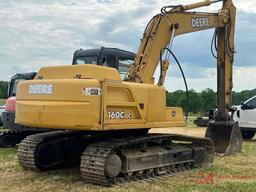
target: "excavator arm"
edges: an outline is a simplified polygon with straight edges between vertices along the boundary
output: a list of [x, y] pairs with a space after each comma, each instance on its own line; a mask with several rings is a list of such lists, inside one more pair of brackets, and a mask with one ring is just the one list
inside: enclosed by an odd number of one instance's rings
[[[231, 0], [206, 0], [201, 2], [187, 5], [169, 6], [163, 7], [160, 14], [155, 15], [147, 25], [136, 56], [134, 64], [130, 67], [125, 80], [140, 83], [154, 84], [154, 74], [156, 69], [160, 62], [161, 67], [160, 76], [158, 83], [159, 86], [163, 85], [169, 64], [168, 59], [168, 53], [165, 53], [165, 60], [162, 60], [163, 50], [171, 49], [174, 38], [179, 35], [210, 29], [215, 29], [214, 42], [217, 52], [217, 105], [218, 109], [216, 118], [216, 122], [212, 122], [209, 126], [206, 136], [212, 138], [214, 141], [216, 146], [216, 150], [221, 153], [232, 153], [231, 151], [227, 151], [231, 143], [236, 143], [236, 147], [232, 147], [232, 151], [240, 151], [241, 149], [242, 138], [237, 123], [232, 121], [232, 117], [229, 112], [234, 110], [231, 106], [231, 91], [233, 86], [232, 79], [232, 75], [234, 51], [234, 36], [236, 9]], [[223, 7], [216, 13], [187, 12], [188, 10], [208, 6], [219, 1], [223, 1]], [[231, 135], [235, 135], [237, 136], [233, 139]]]
[[[160, 59], [160, 53], [161, 49], [167, 47], [170, 42], [172, 43], [174, 37], [180, 35], [215, 28], [222, 28], [226, 26], [230, 20], [235, 20], [235, 13], [231, 19], [228, 11], [230, 10], [223, 7], [219, 13], [206, 13], [186, 12], [186, 10], [193, 8], [210, 5], [208, 4], [213, 2], [209, 1], [202, 1], [204, 2], [184, 6], [182, 5], [177, 6], [173, 6], [171, 10], [162, 9], [161, 13], [153, 17], [147, 26], [143, 35], [135, 60], [134, 65], [132, 65], [128, 72], [127, 79], [129, 81], [144, 83], [154, 83], [153, 76], [156, 68], [159, 63]], [[235, 12], [235, 8], [232, 3], [231, 5], [228, 5], [233, 8]], [[229, 41], [233, 41], [232, 36]]]

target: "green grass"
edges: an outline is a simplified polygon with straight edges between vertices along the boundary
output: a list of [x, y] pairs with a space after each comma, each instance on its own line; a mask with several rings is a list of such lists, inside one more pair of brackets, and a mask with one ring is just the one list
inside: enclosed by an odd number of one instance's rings
[[121, 186], [117, 186], [109, 188], [97, 186], [85, 183], [80, 177], [79, 168], [73, 169], [51, 171], [42, 173], [36, 173], [32, 171], [24, 170], [18, 165], [16, 155], [16, 148], [6, 149], [0, 149], [0, 191], [64, 191], [83, 191], [90, 192], [94, 191], [111, 192], [127, 191], [128, 192], [139, 192], [143, 191], [150, 192], [201, 192], [221, 192], [223, 191], [252, 192], [256, 191], [256, 140], [244, 142], [242, 153], [224, 157], [216, 156], [213, 165], [199, 170], [180, 175], [143, 183], [135, 182], [129, 183]]
[[191, 128], [198, 128], [198, 126], [194, 124], [194, 120], [197, 118], [193, 116], [189, 116], [186, 123], [186, 127]]
[[7, 99], [0, 99], [0, 105], [4, 105], [6, 100]]

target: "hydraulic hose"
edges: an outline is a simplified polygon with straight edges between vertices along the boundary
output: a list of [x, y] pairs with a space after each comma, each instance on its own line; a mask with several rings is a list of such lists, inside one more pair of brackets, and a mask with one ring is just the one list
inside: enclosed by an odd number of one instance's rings
[[[162, 55], [165, 50], [169, 52], [172, 55], [178, 66], [182, 75], [186, 90], [186, 101], [187, 99], [186, 103], [187, 107], [186, 108], [186, 122], [187, 122], [189, 111], [189, 93], [186, 79], [185, 75], [181, 66], [177, 58], [173, 52], [168, 48], [162, 48], [160, 52], [160, 65], [162, 69]], [[160, 75], [161, 77], [161, 74]]]

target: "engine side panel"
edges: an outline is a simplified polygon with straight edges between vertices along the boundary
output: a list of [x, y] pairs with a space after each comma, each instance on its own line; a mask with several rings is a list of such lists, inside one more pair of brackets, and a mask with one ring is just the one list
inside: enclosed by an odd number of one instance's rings
[[[100, 110], [101, 96], [100, 91], [96, 93], [91, 92], [102, 88], [99, 81], [95, 79], [89, 79], [83, 80], [79, 79], [65, 80], [56, 80], [36, 80], [19, 83], [19, 92], [17, 93], [16, 114], [16, 123], [32, 127], [37, 127], [59, 129], [72, 129], [76, 130], [91, 129], [101, 129], [100, 122]], [[28, 92], [31, 85], [52, 85], [52, 94], [38, 94], [39, 91], [35, 89], [33, 93]]]

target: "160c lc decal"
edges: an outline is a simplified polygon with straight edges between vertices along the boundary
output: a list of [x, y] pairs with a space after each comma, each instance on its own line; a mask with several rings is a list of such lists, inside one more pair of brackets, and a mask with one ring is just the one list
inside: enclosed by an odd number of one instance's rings
[[124, 111], [118, 112], [120, 111], [116, 112], [110, 111], [108, 113], [108, 118], [111, 119], [131, 119], [132, 117], [131, 113], [123, 112]]

